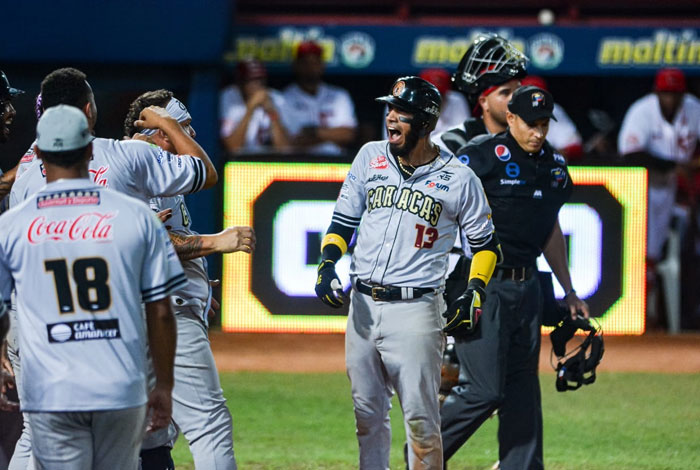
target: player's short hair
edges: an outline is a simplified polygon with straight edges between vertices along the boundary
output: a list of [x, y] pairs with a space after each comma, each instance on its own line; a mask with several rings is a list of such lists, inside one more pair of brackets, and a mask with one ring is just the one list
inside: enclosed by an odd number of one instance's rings
[[65, 151], [39, 151], [41, 159], [55, 166], [66, 168], [70, 168], [83, 161], [86, 157], [85, 155], [87, 146], [76, 149]]
[[146, 108], [150, 106], [157, 106], [165, 108], [173, 97], [173, 92], [165, 89], [160, 89], [158, 90], [145, 92], [134, 100], [130, 105], [124, 123], [124, 135], [130, 137], [137, 133], [139, 130], [134, 124], [135, 121], [139, 119], [140, 113]]
[[45, 77], [41, 84], [41, 105], [44, 110], [62, 104], [73, 106], [82, 109], [89, 101], [92, 92], [87, 82], [87, 76], [81, 71], [71, 67], [58, 69], [52, 72]]

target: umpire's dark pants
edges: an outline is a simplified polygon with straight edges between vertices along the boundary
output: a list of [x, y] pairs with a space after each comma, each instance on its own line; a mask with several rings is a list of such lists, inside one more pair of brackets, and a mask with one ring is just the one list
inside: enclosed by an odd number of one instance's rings
[[473, 336], [465, 340], [456, 339], [456, 349], [460, 364], [459, 384], [452, 390], [441, 410], [444, 461], [448, 460], [495, 410], [499, 408], [499, 457], [502, 470], [532, 470], [543, 469], [541, 396], [538, 378], [538, 365], [541, 337], [540, 331], [542, 303], [540, 285], [535, 272], [530, 278], [523, 281], [500, 279], [497, 272], [486, 288], [487, 295], [478, 329]]

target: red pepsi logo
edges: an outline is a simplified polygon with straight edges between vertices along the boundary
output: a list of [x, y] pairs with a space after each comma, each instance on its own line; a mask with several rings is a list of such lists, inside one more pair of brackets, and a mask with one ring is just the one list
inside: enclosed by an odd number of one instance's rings
[[496, 155], [499, 160], [504, 162], [510, 160], [511, 156], [511, 153], [507, 146], [503, 145], [497, 145], [494, 150]]

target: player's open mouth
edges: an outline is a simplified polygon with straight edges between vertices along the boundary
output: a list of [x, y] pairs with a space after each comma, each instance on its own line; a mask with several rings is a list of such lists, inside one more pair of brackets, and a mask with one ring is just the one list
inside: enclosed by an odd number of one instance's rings
[[390, 144], [391, 143], [395, 144], [399, 142], [401, 138], [402, 135], [400, 131], [392, 126], [387, 126], [388, 135]]

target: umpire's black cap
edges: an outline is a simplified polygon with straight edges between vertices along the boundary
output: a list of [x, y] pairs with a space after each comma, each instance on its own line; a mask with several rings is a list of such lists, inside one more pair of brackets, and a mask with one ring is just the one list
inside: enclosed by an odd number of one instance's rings
[[0, 100], [7, 100], [17, 95], [24, 93], [24, 91], [11, 87], [8, 79], [5, 73], [0, 70]]
[[542, 118], [550, 118], [556, 120], [553, 114], [553, 110], [554, 102], [551, 94], [547, 91], [534, 86], [525, 86], [517, 89], [513, 94], [511, 99], [508, 104], [508, 111], [519, 116], [526, 122], [530, 124]]

